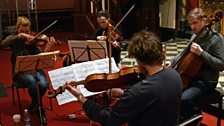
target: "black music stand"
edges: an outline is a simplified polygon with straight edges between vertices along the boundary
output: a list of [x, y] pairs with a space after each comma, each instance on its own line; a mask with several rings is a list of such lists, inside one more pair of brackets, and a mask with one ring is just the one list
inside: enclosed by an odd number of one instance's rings
[[68, 44], [71, 57], [71, 61], [74, 62], [81, 62], [90, 61], [98, 59], [106, 58], [107, 56], [107, 48], [106, 41], [87, 40], [86, 40], [68, 40]]
[[[37, 79], [36, 71], [42, 69], [53, 68], [55, 66], [56, 58], [57, 60], [56, 54], [59, 54], [59, 51], [55, 51], [53, 52], [41, 53], [37, 55], [19, 56], [17, 56], [16, 60], [15, 73], [21, 72], [25, 72], [29, 71], [33, 73], [34, 76], [36, 80], [36, 82], [38, 82], [38, 77]], [[41, 103], [41, 99], [39, 95], [39, 85], [37, 84], [37, 88], [38, 102], [38, 106], [40, 121], [41, 125], [43, 125], [42, 114], [41, 109], [42, 105]], [[32, 72], [33, 70], [35, 72]]]

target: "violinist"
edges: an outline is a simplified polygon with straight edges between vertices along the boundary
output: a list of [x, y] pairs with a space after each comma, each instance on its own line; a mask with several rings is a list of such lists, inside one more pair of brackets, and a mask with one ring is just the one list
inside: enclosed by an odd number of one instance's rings
[[[110, 16], [110, 14], [106, 11], [100, 11], [99, 13], [98, 11], [97, 17], [97, 21], [100, 27], [97, 29], [96, 30], [92, 38], [92, 39], [96, 39], [102, 41], [107, 41], [107, 43], [109, 43], [108, 40], [109, 32], [109, 28], [111, 32], [111, 37], [112, 43], [111, 41], [112, 47], [112, 58], [113, 56], [116, 63], [117, 64], [119, 64], [120, 60], [120, 55], [121, 51], [120, 48], [120, 44], [121, 38], [122, 40], [121, 34], [118, 29], [114, 29], [114, 27], [111, 22], [112, 22]], [[109, 50], [108, 48], [107, 50]]]
[[[35, 44], [34, 40], [34, 36], [30, 35], [31, 22], [28, 18], [21, 16], [17, 18], [16, 31], [16, 33], [8, 36], [0, 43], [2, 47], [11, 47], [12, 51], [11, 59], [12, 69], [12, 78], [15, 83], [15, 86], [21, 88], [28, 88], [28, 91], [32, 101], [28, 108], [28, 112], [32, 112], [38, 108], [38, 96], [36, 86], [37, 83], [39, 86], [39, 91], [41, 99], [42, 99], [42, 97], [45, 93], [47, 89], [48, 85], [47, 79], [45, 74], [43, 70], [38, 70], [31, 73], [32, 72], [21, 72], [14, 74], [16, 59], [17, 56], [34, 55], [40, 53], [41, 53], [41, 48], [40, 48]], [[45, 52], [49, 51], [51, 47], [55, 42], [54, 38], [52, 36], [50, 41], [49, 38], [43, 51]], [[42, 116], [43, 124], [46, 124], [46, 118], [42, 107]], [[42, 100], [40, 102], [42, 105]], [[35, 77], [34, 75], [36, 75], [36, 79]]]
[[[204, 29], [206, 30], [202, 32], [197, 40], [196, 39], [197, 43], [194, 41], [190, 47], [190, 52], [194, 54], [199, 57], [202, 61], [202, 65], [199, 70], [194, 77], [190, 79], [188, 84], [186, 88], [185, 87], [183, 91], [181, 101], [182, 99], [182, 104], [180, 113], [184, 120], [196, 114], [201, 114], [201, 112], [198, 108], [194, 107], [194, 102], [199, 98], [211, 93], [216, 88], [218, 81], [219, 76], [219, 72], [224, 70], [224, 43], [223, 36], [211, 29]], [[194, 33], [191, 39], [193, 39], [206, 24], [208, 21], [207, 15], [205, 13], [201, 8], [195, 8], [188, 13], [187, 19], [192, 31]], [[176, 61], [179, 55], [177, 55], [169, 61], [166, 61], [166, 65], [170, 66], [171, 65]]]
[[128, 48], [128, 52], [129, 56], [136, 59], [138, 64], [140, 68], [142, 68], [146, 77], [142, 80], [140, 79], [133, 83], [129, 88], [125, 90], [119, 89], [119, 94], [117, 89], [116, 92], [120, 97], [117, 102], [113, 104], [111, 108], [105, 108], [101, 107], [97, 104], [85, 98], [82, 94], [77, 88], [72, 86], [68, 84], [66, 86], [69, 91], [76, 97], [87, 115], [91, 120], [96, 121], [105, 126], [120, 126], [126, 123], [130, 126], [172, 126], [176, 124], [178, 117], [179, 109], [180, 105], [181, 89], [182, 91], [181, 83], [181, 79], [179, 75], [175, 70], [171, 69], [163, 69], [162, 63], [163, 65], [164, 56], [163, 52], [162, 45], [159, 39], [154, 33], [146, 31], [140, 31], [133, 36], [129, 43]]

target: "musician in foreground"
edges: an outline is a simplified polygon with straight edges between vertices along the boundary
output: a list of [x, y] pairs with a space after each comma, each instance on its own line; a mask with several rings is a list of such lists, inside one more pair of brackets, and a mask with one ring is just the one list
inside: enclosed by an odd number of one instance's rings
[[78, 100], [78, 101], [82, 106], [85, 112], [92, 121], [96, 121], [103, 125], [108, 126], [120, 126], [123, 124], [128, 123], [129, 126], [172, 126], [176, 124], [178, 118], [182, 88], [181, 85], [181, 79], [179, 75], [175, 70], [171, 69], [163, 69], [162, 62], [163, 64], [164, 56], [162, 46], [158, 37], [154, 33], [146, 31], [140, 31], [134, 35], [130, 41], [128, 46], [128, 50], [129, 56], [136, 59], [140, 69], [142, 68], [146, 77], [143, 79], [133, 83], [128, 89], [124, 90], [119, 89], [119, 93], [121, 96], [117, 102], [113, 104], [111, 108], [104, 108], [89, 100], [84, 97], [77, 88], [70, 85], [66, 84], [67, 88]]
[[[219, 76], [219, 72], [224, 70], [224, 43], [223, 36], [218, 33], [215, 31], [210, 29], [206, 29], [205, 31], [201, 33], [201, 34], [197, 40], [197, 43], [193, 42], [190, 48], [190, 52], [194, 54], [199, 57], [202, 61], [202, 65], [197, 74], [192, 78], [191, 77], [187, 86], [183, 91], [181, 100], [182, 100], [181, 112], [180, 113], [183, 118], [188, 118], [196, 114], [200, 114], [201, 112], [199, 109], [194, 107], [194, 102], [199, 98], [209, 94], [216, 88], [218, 81]], [[203, 10], [199, 8], [194, 8], [196, 9], [191, 10], [188, 15], [187, 18], [189, 24], [191, 28], [194, 33], [191, 39], [192, 40], [199, 32], [205, 26], [208, 21], [207, 16]], [[177, 56], [166, 62], [166, 65], [170, 66], [176, 61], [179, 56], [178, 54]]]
[[[35, 44], [34, 40], [34, 36], [30, 35], [31, 23], [29, 19], [25, 17], [21, 16], [17, 18], [16, 31], [16, 33], [8, 36], [3, 40], [0, 44], [3, 47], [11, 47], [12, 51], [11, 59], [12, 69], [12, 73], [13, 81], [15, 82], [14, 85], [19, 88], [28, 88], [28, 91], [30, 96], [32, 100], [32, 102], [29, 106], [27, 111], [32, 112], [33, 110], [38, 108], [38, 100], [37, 87], [37, 83], [39, 86], [39, 94], [41, 98], [42, 99], [42, 97], [46, 92], [48, 86], [48, 82], [45, 74], [43, 70], [39, 70], [32, 72], [31, 71], [27, 72], [21, 72], [15, 73], [15, 69], [16, 61], [17, 56], [34, 55], [41, 53], [41, 48], [40, 48]], [[54, 38], [51, 37], [51, 40], [48, 39], [45, 46], [44, 51], [45, 52], [49, 51], [51, 47], [55, 42]], [[43, 124], [47, 124], [46, 119], [43, 108], [42, 109], [42, 118]], [[41, 99], [40, 103], [42, 104], [42, 100]]]

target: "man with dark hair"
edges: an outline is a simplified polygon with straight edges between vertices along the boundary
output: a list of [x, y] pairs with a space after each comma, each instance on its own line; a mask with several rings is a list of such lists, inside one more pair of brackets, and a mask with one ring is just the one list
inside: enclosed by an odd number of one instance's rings
[[[106, 11], [101, 11], [97, 13], [97, 21], [100, 27], [97, 29], [96, 30], [92, 38], [95, 39], [102, 41], [107, 41], [107, 45], [109, 49], [109, 43], [111, 43], [112, 47], [112, 56], [117, 64], [119, 64], [120, 60], [120, 55], [121, 49], [120, 51], [121, 46], [120, 44], [121, 38], [121, 34], [116, 28], [115, 30], [112, 21], [110, 17], [110, 14]], [[111, 38], [112, 42], [108, 42], [108, 36], [111, 35]]]
[[111, 90], [111, 91], [119, 93], [120, 97], [116, 103], [110, 108], [105, 108], [101, 107], [95, 103], [85, 98], [77, 88], [73, 87], [69, 84], [66, 85], [67, 89], [76, 97], [87, 115], [91, 120], [96, 121], [103, 125], [108, 126], [120, 126], [126, 123], [130, 126], [172, 126], [176, 124], [178, 119], [181, 93], [182, 89], [181, 84], [181, 79], [179, 75], [175, 70], [171, 69], [164, 69], [162, 64], [164, 59], [163, 48], [161, 43], [159, 39], [154, 33], [146, 31], [142, 31], [135, 34], [130, 41], [128, 46], [128, 50], [129, 56], [136, 59], [140, 69], [141, 69], [145, 76], [141, 81], [140, 77], [137, 82], [133, 82], [128, 89], [124, 90], [121, 89], [117, 90]]

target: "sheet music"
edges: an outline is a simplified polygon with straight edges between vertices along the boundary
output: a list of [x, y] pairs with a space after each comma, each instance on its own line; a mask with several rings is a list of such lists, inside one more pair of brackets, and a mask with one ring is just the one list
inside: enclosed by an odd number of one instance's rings
[[[94, 62], [94, 67], [98, 70], [97, 73], [109, 73], [109, 58], [104, 58], [106, 59], [102, 59], [96, 60]], [[119, 71], [119, 69], [116, 64], [114, 60], [114, 58], [111, 58], [112, 69], [112, 73], [115, 73]]]
[[[54, 89], [56, 89], [60, 87], [61, 86], [62, 86], [67, 82], [73, 81], [78, 79], [76, 77], [74, 73], [74, 72], [71, 68], [71, 66], [66, 66], [68, 67], [65, 67], [53, 70], [48, 72], [53, 88]], [[71, 93], [66, 90], [65, 92], [56, 96], [59, 106], [60, 105], [76, 100], [78, 99], [71, 94]]]
[[96, 73], [97, 73], [97, 71], [96, 66], [95, 68], [92, 61], [89, 61], [89, 62], [74, 64], [71, 66], [74, 72], [77, 77], [77, 81], [85, 80], [85, 78], [89, 75]]
[[[103, 59], [97, 60], [94, 61], [90, 61], [81, 63], [74, 64], [70, 66], [65, 67], [49, 71], [48, 72], [52, 85], [55, 90], [62, 86], [67, 82], [74, 81], [78, 82], [84, 80], [88, 76], [95, 73], [108, 73], [109, 69], [109, 59], [107, 58]], [[66, 90], [66, 91], [61, 94], [57, 95], [56, 97], [59, 105], [64, 105], [62, 104], [68, 103], [72, 101], [77, 101], [77, 98], [72, 95], [71, 93]], [[87, 90], [84, 86], [85, 85], [78, 85], [77, 87], [82, 94], [86, 97], [101, 93], [104, 92], [91, 92]], [[119, 69], [116, 65], [114, 60], [113, 58], [111, 59], [112, 63], [112, 71], [114, 72], [118, 72], [119, 70]]]
[[66, 66], [68, 67], [65, 67], [49, 71], [48, 73], [53, 87], [55, 89], [59, 88], [59, 86], [62, 86], [66, 83], [64, 82], [76, 81], [77, 79], [75, 75], [73, 69], [72, 71], [71, 66]]

